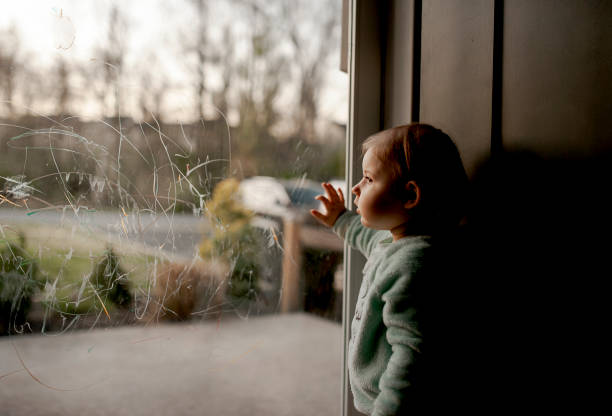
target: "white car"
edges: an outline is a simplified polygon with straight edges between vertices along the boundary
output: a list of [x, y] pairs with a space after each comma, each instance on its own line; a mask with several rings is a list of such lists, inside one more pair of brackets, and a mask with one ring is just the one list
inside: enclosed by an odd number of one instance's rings
[[[244, 180], [239, 184], [238, 195], [241, 202], [247, 209], [259, 214], [280, 217], [284, 216], [290, 211], [305, 213], [312, 209], [323, 209], [322, 204], [314, 198], [324, 192], [320, 184], [304, 177], [286, 180], [263, 176], [256, 176]], [[333, 180], [329, 182], [336, 188], [340, 187], [344, 190], [345, 182], [341, 180]]]
[[257, 176], [242, 180], [238, 189], [238, 197], [241, 203], [248, 209], [256, 213], [261, 214], [275, 216], [284, 216], [291, 204], [291, 200], [283, 185], [274, 178], [262, 176]]

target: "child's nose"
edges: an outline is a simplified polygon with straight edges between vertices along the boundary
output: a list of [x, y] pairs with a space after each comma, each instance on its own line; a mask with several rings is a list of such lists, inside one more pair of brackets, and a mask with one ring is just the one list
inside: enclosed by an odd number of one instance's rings
[[360, 192], [359, 188], [359, 184], [355, 185], [352, 189], [352, 193], [358, 196], [359, 196]]

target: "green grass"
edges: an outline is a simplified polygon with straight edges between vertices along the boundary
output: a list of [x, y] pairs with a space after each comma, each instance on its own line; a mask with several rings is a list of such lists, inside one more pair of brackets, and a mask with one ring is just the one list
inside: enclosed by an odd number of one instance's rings
[[[110, 314], [116, 307], [110, 302], [104, 302], [104, 293], [96, 293], [93, 287], [86, 278], [101, 259], [107, 246], [102, 241], [84, 233], [75, 233], [70, 230], [55, 227], [35, 226], [21, 226], [19, 227], [2, 227], [3, 235], [0, 235], [0, 244], [15, 243], [19, 244], [19, 233], [25, 237], [25, 249], [39, 265], [39, 278], [42, 290], [33, 300], [43, 302], [59, 312], [69, 315], [74, 314], [96, 314], [103, 310], [101, 299]], [[154, 256], [131, 251], [123, 254], [118, 250], [114, 250], [118, 255], [121, 269], [127, 274], [133, 292], [139, 289], [146, 290], [151, 283], [151, 274], [155, 260]]]

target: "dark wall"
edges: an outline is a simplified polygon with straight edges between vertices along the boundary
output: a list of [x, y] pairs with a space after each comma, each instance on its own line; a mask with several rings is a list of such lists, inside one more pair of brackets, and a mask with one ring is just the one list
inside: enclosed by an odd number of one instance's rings
[[503, 142], [506, 148], [525, 148], [547, 157], [561, 157], [565, 158], [588, 157], [612, 150], [612, 33], [612, 1], [545, 1], [511, 0], [504, 4], [502, 124]]
[[607, 288], [610, 220], [609, 183], [612, 178], [612, 2], [582, 1], [475, 0], [458, 2], [422, 0], [420, 121], [429, 122], [448, 132], [457, 143], [472, 183], [471, 207], [457, 266], [448, 269], [462, 284], [453, 284], [448, 309], [457, 330], [449, 348], [454, 348], [459, 362], [455, 397], [463, 397], [463, 405], [494, 414], [506, 408], [560, 410], [575, 406], [584, 414], [605, 399], [600, 380], [607, 344], [609, 292]]
[[433, 124], [445, 131], [456, 141], [468, 174], [471, 175], [479, 162], [490, 153], [491, 113], [493, 70], [492, 64], [493, 54], [493, 2], [487, 0], [452, 2], [441, 0], [422, 1], [422, 34], [420, 108], [420, 121]]

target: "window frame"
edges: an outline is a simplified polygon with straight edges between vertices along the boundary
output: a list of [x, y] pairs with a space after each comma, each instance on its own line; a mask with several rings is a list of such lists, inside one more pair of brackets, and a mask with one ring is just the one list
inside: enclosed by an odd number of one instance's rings
[[[345, 167], [346, 185], [346, 209], [355, 210], [350, 190], [361, 178], [361, 143], [371, 134], [381, 129], [382, 65], [379, 28], [381, 5], [368, 0], [348, 0], [348, 12], [346, 16], [348, 20], [348, 45], [342, 47], [348, 49], [349, 74], [349, 112], [346, 141], [346, 163]], [[343, 416], [356, 416], [360, 414], [354, 407], [348, 376], [348, 349], [350, 337], [350, 326], [362, 278], [362, 271], [366, 261], [362, 254], [345, 244], [344, 249], [344, 279], [342, 324], [343, 334], [342, 381], [342, 403], [341, 407]]]

